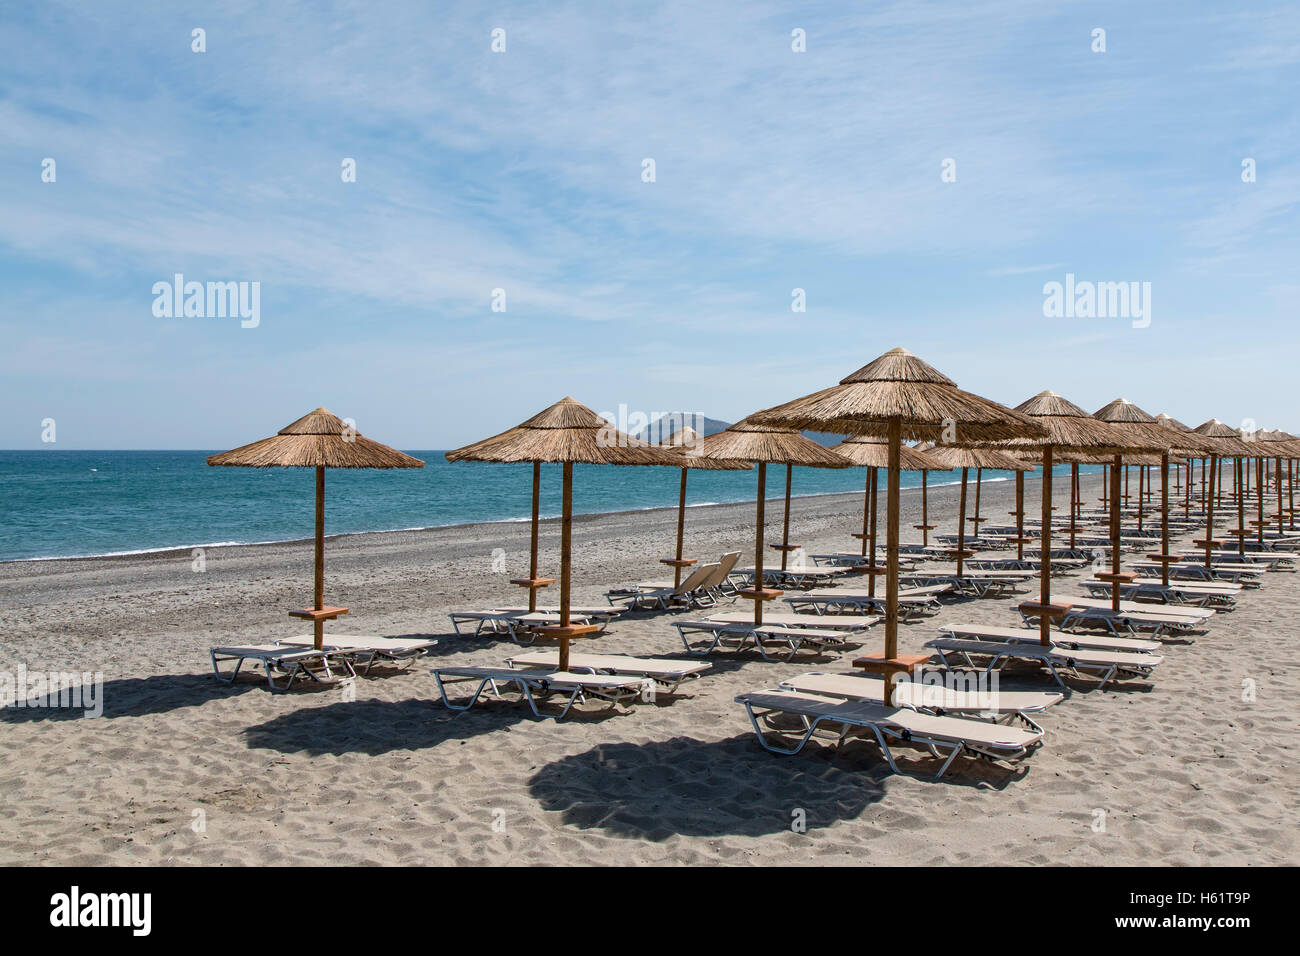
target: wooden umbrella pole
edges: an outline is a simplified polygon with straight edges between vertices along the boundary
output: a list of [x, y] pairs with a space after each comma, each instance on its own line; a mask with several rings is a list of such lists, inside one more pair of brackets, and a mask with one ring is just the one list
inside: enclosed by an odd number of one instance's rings
[[1045, 645], [1051, 644], [1050, 631], [1050, 617], [1048, 610], [1050, 603], [1051, 556], [1051, 528], [1053, 483], [1052, 479], [1053, 465], [1053, 445], [1044, 446], [1042, 454], [1042, 500], [1041, 504], [1042, 516], [1040, 580], [1040, 644]]
[[1294, 482], [1293, 465], [1294, 459], [1288, 458], [1287, 463], [1288, 504], [1288, 508], [1294, 513]]
[[861, 554], [864, 558], [867, 554], [870, 521], [870, 495], [872, 470], [869, 465], [865, 472], [863, 508], [863, 517], [861, 539]]
[[[1111, 500], [1110, 523], [1111, 548], [1112, 598], [1112, 610], [1118, 612], [1120, 601], [1120, 584], [1118, 577], [1120, 570], [1120, 504], [1121, 490], [1120, 486], [1121, 456], [1116, 454], [1111, 470]], [[1126, 478], [1128, 469], [1123, 468]]]
[[[319, 465], [316, 469], [315, 493], [316, 504], [315, 519], [314, 591], [314, 609], [318, 611], [323, 610], [324, 537], [325, 468]], [[323, 646], [323, 619], [317, 618], [313, 620], [314, 638], [314, 649], [321, 650]]]
[[1265, 494], [1264, 471], [1264, 459], [1259, 455], [1256, 459], [1256, 468], [1257, 514], [1258, 542], [1262, 545], [1264, 538], [1264, 498]]
[[[533, 464], [532, 497], [532, 506], [529, 577], [531, 582], [535, 583], [538, 577], [539, 549], [540, 486], [541, 468], [541, 462], [536, 460]], [[535, 612], [537, 604], [537, 590], [536, 586], [529, 586], [529, 613]]]
[[1189, 458], [1187, 464], [1187, 468], [1186, 481], [1184, 491], [1184, 522], [1190, 517], [1190, 510], [1192, 491], [1194, 460]]
[[1234, 494], [1236, 499], [1238, 518], [1238, 525], [1237, 534], [1239, 554], [1244, 557], [1245, 551], [1244, 500], [1242, 473], [1244, 469], [1244, 460], [1237, 456], [1234, 460]]
[[1162, 585], [1166, 587], [1169, 585], [1169, 563], [1167, 559], [1170, 552], [1169, 533], [1168, 494], [1169, 455], [1167, 450], [1162, 452], [1161, 461], [1161, 476], [1162, 480], [1161, 497], [1161, 516], [1162, 550], [1164, 558], [1161, 563], [1162, 569]]
[[1284, 533], [1283, 514], [1282, 466], [1282, 460], [1280, 457], [1276, 459], [1276, 484], [1277, 506], [1278, 530], [1280, 536]]
[[1017, 541], [1017, 561], [1023, 561], [1023, 540], [1024, 536], [1023, 529], [1024, 499], [1024, 471], [1016, 471], [1016, 515]]
[[878, 485], [878, 468], [872, 466], [870, 479], [871, 489], [871, 525], [869, 531], [869, 566], [873, 572], [868, 574], [868, 596], [875, 597], [875, 575], [874, 570], [877, 566], [878, 499], [877, 495]]
[[1108, 508], [1109, 504], [1109, 489], [1110, 485], [1109, 476], [1109, 467], [1103, 464], [1103, 493], [1102, 500], [1103, 508]]
[[789, 536], [792, 472], [792, 465], [787, 463], [786, 467], [785, 486], [784, 515], [781, 560], [781, 570], [785, 571], [787, 567]]
[[676, 544], [674, 575], [674, 588], [678, 587], [681, 582], [684, 536], [684, 519], [686, 500], [688, 469], [683, 466], [680, 477], [679, 509]]
[[980, 527], [981, 493], [982, 487], [982, 468], [977, 468], [977, 477], [973, 518], [972, 522], [976, 536], [979, 537]]
[[1078, 503], [1079, 475], [1078, 464], [1071, 464], [1071, 504], [1070, 527], [1070, 548], [1074, 549], [1076, 545], [1076, 514]]
[[[895, 660], [898, 656], [898, 598], [899, 576], [899, 543], [901, 463], [901, 417], [892, 417], [888, 424], [887, 524], [886, 531], [887, 556], [886, 561], [886, 625], [885, 660]], [[886, 682], [885, 704], [893, 706], [895, 690], [894, 674], [887, 671], [884, 675]]]
[[963, 571], [963, 555], [965, 548], [965, 534], [964, 529], [966, 512], [967, 494], [968, 468], [962, 467], [960, 497], [956, 573], [960, 577]]
[[[765, 492], [766, 462], [759, 462], [757, 480], [756, 531], [754, 589], [760, 591], [764, 588], [763, 539], [763, 533], [765, 517]], [[756, 627], [762, 625], [763, 601], [755, 598], [754, 605], [754, 619]]]
[[[566, 460], [563, 464], [561, 560], [560, 626], [567, 629], [571, 624], [571, 575], [572, 485], [573, 463]], [[562, 634], [560, 639], [559, 670], [563, 672], [568, 670], [570, 637], [566, 634]]]
[[[1207, 571], [1211, 569], [1212, 563], [1213, 536], [1214, 526], [1214, 498], [1215, 490], [1214, 485], [1217, 468], [1216, 456], [1212, 453], [1209, 460], [1210, 467], [1208, 477], [1203, 474], [1203, 491], [1206, 496], [1206, 506], [1205, 510], [1207, 522], [1205, 537], [1205, 566]], [[1203, 461], [1203, 470], [1206, 465]]]
[[923, 547], [928, 548], [928, 471], [922, 470], [923, 509], [922, 520], [923, 530]]
[[1138, 480], [1139, 486], [1137, 500], [1138, 504], [1137, 521], [1138, 532], [1140, 536], [1143, 529], [1144, 503], [1144, 478], [1147, 473], [1147, 466], [1141, 465], [1139, 468]]

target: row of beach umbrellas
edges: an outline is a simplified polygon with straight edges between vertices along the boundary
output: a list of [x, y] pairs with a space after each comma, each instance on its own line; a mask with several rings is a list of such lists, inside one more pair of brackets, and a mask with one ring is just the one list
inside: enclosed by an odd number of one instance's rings
[[[1169, 563], [1182, 558], [1168, 553], [1169, 463], [1186, 461], [1189, 507], [1193, 458], [1203, 458], [1202, 489], [1207, 532], [1196, 544], [1204, 549], [1207, 566], [1221, 542], [1214, 539], [1215, 486], [1222, 459], [1235, 461], [1239, 542], [1244, 547], [1243, 475], [1255, 459], [1259, 515], [1254, 533], [1263, 534], [1264, 459], [1274, 460], [1279, 529], [1283, 526], [1283, 461], [1290, 490], [1291, 462], [1300, 456], [1300, 441], [1283, 432], [1256, 432], [1250, 438], [1214, 419], [1193, 430], [1166, 416], [1153, 416], [1121, 398], [1092, 415], [1053, 392], [1043, 391], [1014, 409], [959, 389], [954, 381], [906, 350], [896, 347], [828, 388], [755, 413], [719, 433], [702, 438], [683, 430], [659, 446], [622, 432], [573, 398], [565, 398], [509, 430], [446, 454], [447, 460], [533, 464], [530, 576], [511, 581], [529, 592], [529, 610], [536, 609], [537, 591], [557, 582], [539, 575], [538, 552], [541, 464], [561, 464], [562, 492], [559, 623], [538, 629], [541, 637], [558, 643], [561, 670], [568, 666], [570, 641], [595, 633], [595, 626], [573, 623], [571, 612], [573, 464], [663, 466], [681, 469], [676, 554], [663, 562], [673, 566], [675, 584], [691, 561], [682, 556], [687, 477], [691, 469], [723, 470], [757, 468], [756, 522], [753, 584], [738, 593], [754, 603], [754, 622], [761, 625], [764, 604], [782, 593], [764, 585], [766, 466], [786, 466], [785, 512], [781, 545], [782, 569], [793, 546], [788, 537], [793, 467], [867, 468], [862, 536], [863, 568], [874, 594], [876, 576], [883, 573], [886, 605], [883, 655], [870, 655], [861, 663], [888, 676], [911, 668], [915, 662], [898, 657], [898, 613], [900, 478], [903, 469], [923, 473], [923, 536], [931, 530], [924, 500], [924, 477], [931, 471], [962, 471], [957, 547], [948, 553], [959, 565], [969, 554], [965, 547], [967, 473], [977, 472], [975, 532], [979, 531], [979, 477], [985, 468], [1017, 472], [1016, 544], [1024, 548], [1023, 473], [1042, 467], [1040, 600], [1023, 608], [1040, 619], [1041, 641], [1049, 643], [1050, 621], [1066, 609], [1050, 602], [1054, 465], [1071, 463], [1071, 527], [1076, 513], [1077, 464], [1108, 463], [1111, 569], [1097, 576], [1111, 583], [1114, 606], [1129, 576], [1120, 571], [1121, 475], [1133, 461], [1161, 467], [1162, 554], [1150, 556], [1162, 563], [1166, 583]], [[309, 467], [316, 470], [315, 584], [313, 607], [289, 613], [313, 622], [316, 647], [322, 646], [324, 623], [348, 611], [324, 604], [324, 473], [327, 468], [423, 468], [424, 462], [367, 438], [321, 407], [271, 437], [209, 458], [210, 466]], [[885, 564], [876, 566], [877, 480], [880, 468], [886, 471]], [[846, 435], [844, 442], [829, 449], [801, 435], [804, 429]]]

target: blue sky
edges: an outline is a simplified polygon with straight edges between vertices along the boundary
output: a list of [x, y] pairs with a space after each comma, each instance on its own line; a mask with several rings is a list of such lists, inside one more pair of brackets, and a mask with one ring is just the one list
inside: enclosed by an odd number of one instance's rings
[[[1049, 386], [1092, 411], [1118, 395], [1195, 425], [1209, 417], [1300, 430], [1295, 381], [1300, 297], [1299, 10], [1293, 3], [1128, 2], [666, 3], [118, 3], [8, 3], [0, 19], [0, 448], [41, 448], [41, 420], [55, 418], [59, 448], [224, 448], [260, 438], [322, 403], [376, 439], [408, 448], [451, 448], [510, 426], [568, 393], [598, 410], [689, 410], [728, 420], [828, 385], [894, 345], [905, 345], [973, 391], [1012, 405]], [[261, 325], [244, 330], [236, 319], [155, 318], [152, 285], [180, 273], [192, 280], [261, 282]], [[1043, 317], [1044, 282], [1079, 280], [1151, 282], [1153, 321]], [[343, 158], [357, 160], [357, 182], [340, 181]], [[791, 289], [806, 290], [807, 312], [791, 312]], [[507, 311], [491, 312], [492, 289], [506, 289]], [[193, 28], [205, 29], [207, 53], [191, 52]], [[43, 158], [56, 159], [57, 181], [41, 182]], [[1256, 160], [1257, 182], [1242, 183], [1241, 161]], [[806, 30], [807, 53], [791, 51], [793, 29]], [[490, 50], [493, 28], [506, 30], [506, 52]], [[956, 182], [940, 181], [944, 159], [956, 160]], [[645, 157], [656, 160], [656, 182], [641, 181]], [[1096, 27], [1106, 29], [1106, 52], [1091, 50]]]

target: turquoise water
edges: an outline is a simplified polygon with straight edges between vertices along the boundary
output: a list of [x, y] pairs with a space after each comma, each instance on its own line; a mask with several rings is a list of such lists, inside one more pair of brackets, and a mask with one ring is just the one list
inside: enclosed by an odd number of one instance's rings
[[[205, 545], [302, 539], [313, 533], [314, 475], [309, 469], [212, 468], [205, 464], [206, 451], [0, 451], [0, 560], [97, 555]], [[330, 470], [326, 477], [326, 532], [331, 534], [433, 527], [477, 522], [528, 519], [531, 505], [531, 465], [449, 464], [440, 451], [410, 451], [427, 462], [425, 469], [384, 471]], [[579, 466], [575, 466], [574, 509], [577, 514], [622, 511], [677, 505], [680, 471], [668, 468]], [[757, 473], [692, 471], [689, 479], [688, 504], [753, 501]], [[795, 496], [862, 490], [864, 469], [831, 470], [795, 468], [792, 485]], [[542, 512], [548, 517], [560, 514], [560, 466], [543, 466]], [[770, 497], [784, 494], [784, 467], [769, 467], [767, 488]], [[931, 473], [932, 486], [957, 480], [954, 473]], [[920, 474], [903, 473], [903, 487], [920, 486]], [[1007, 478], [1008, 473], [986, 473], [986, 478]]]

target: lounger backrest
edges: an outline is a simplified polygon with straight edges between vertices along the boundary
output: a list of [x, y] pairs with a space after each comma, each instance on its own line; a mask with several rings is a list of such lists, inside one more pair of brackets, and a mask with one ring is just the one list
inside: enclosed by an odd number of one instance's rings
[[717, 563], [712, 563], [699, 566], [673, 591], [675, 595], [687, 594], [704, 587], [706, 583], [721, 566]]
[[740, 551], [730, 551], [722, 556], [722, 560], [713, 565], [719, 570], [714, 571], [714, 575], [704, 583], [706, 588], [719, 588], [727, 582], [727, 576], [736, 568], [736, 562], [740, 561]]

